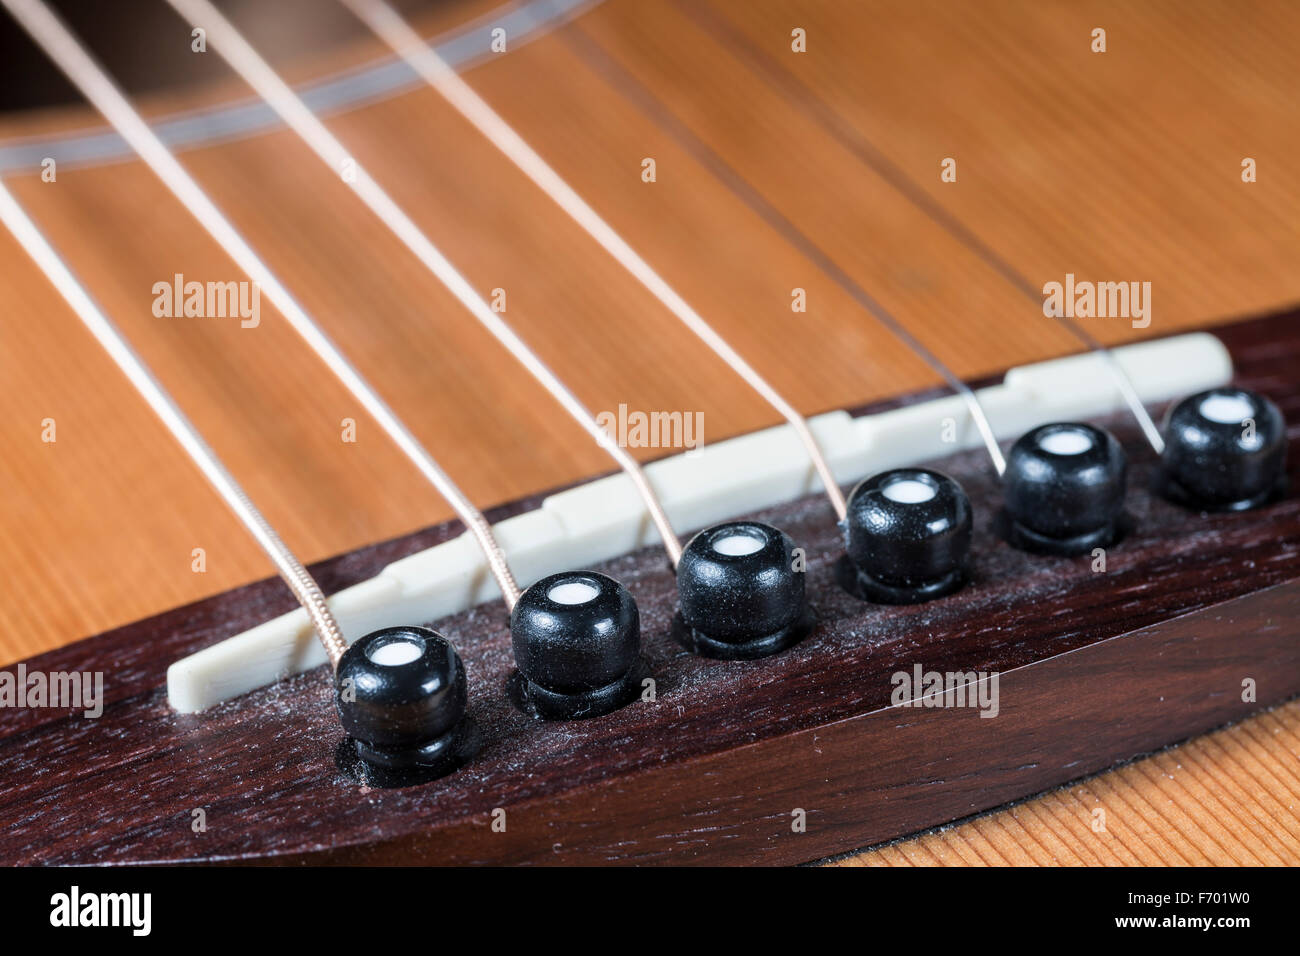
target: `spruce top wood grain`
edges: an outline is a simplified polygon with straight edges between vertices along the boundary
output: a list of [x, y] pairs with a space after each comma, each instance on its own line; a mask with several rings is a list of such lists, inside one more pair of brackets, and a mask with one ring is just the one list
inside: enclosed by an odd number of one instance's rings
[[[606, 0], [564, 27], [470, 71], [469, 80], [806, 413], [854, 405], [932, 384], [932, 374], [877, 326], [852, 289], [867, 289], [967, 378], [1077, 348], [1042, 312], [1034, 288], [1065, 276], [1152, 282], [1155, 322], [1146, 330], [1097, 319], [1088, 327], [1108, 343], [1258, 313], [1300, 299], [1295, 66], [1284, 39], [1300, 30], [1300, 12], [1287, 3], [888, 4], [759, 2], [656, 5], [653, 17], [629, 0]], [[264, 576], [263, 559], [6, 234], [0, 276], [0, 473], [0, 662], [9, 662]], [[57, 184], [16, 176], [10, 185], [297, 549], [314, 560], [431, 525], [448, 513], [363, 416], [357, 444], [340, 441], [341, 422], [359, 415], [339, 389], [319, 386], [312, 362], [269, 309], [259, 329], [153, 317], [151, 284], [173, 275], [238, 279], [231, 266], [138, 163], [61, 170]], [[187, 152], [184, 160], [370, 376], [382, 377], [394, 400], [481, 504], [508, 501], [607, 469], [605, 457], [549, 404], [288, 134], [276, 133]], [[507, 289], [511, 318], [593, 408], [704, 409], [709, 440], [774, 423], [770, 414], [426, 89], [329, 120], [483, 291]], [[0, 119], [2, 138], [98, 125], [88, 110], [74, 107]], [[380, 56], [380, 44], [365, 39], [286, 67], [300, 81]], [[148, 97], [152, 114], [247, 95], [235, 80]], [[421, 21], [428, 34], [491, 9], [489, 2], [432, 7]], [[789, 52], [792, 24], [808, 30], [809, 53]], [[643, 157], [656, 158], [659, 182], [639, 181]], [[957, 159], [958, 182], [940, 183], [940, 161]], [[799, 235], [811, 238], [842, 274], [813, 258]], [[807, 291], [809, 312], [790, 312], [792, 288]], [[1107, 53], [1088, 50], [1096, 26], [1107, 29]], [[1241, 182], [1244, 158], [1257, 162], [1258, 182]], [[45, 419], [56, 422], [58, 441], [40, 441]], [[1268, 809], [1279, 833], [1295, 826]]]
[[[1300, 15], [1288, 4], [1051, 7], [820, 4], [797, 11], [812, 39], [809, 54], [789, 53], [790, 6], [710, 4], [694, 15], [665, 4], [651, 18], [623, 0], [608, 0], [569, 25], [470, 71], [469, 80], [807, 414], [905, 392], [934, 381], [931, 372], [879, 329], [859, 304], [729, 188], [637, 89], [645, 89], [967, 377], [1076, 349], [1033, 300], [906, 196], [902, 176], [1034, 282], [1089, 276], [1152, 281], [1155, 319], [1148, 331], [1096, 319], [1089, 328], [1110, 342], [1255, 312], [1299, 298], [1300, 191], [1285, 170], [1300, 144], [1290, 61], [1279, 42]], [[9, 661], [264, 575], [265, 563], [6, 235], [0, 325], [1, 464], [10, 493], [1, 498], [0, 659]], [[62, 171], [55, 185], [17, 176], [10, 186], [297, 549], [315, 559], [432, 524], [448, 512], [362, 415], [355, 445], [341, 441], [342, 420], [360, 414], [268, 309], [259, 329], [152, 316], [152, 283], [174, 275], [239, 278], [202, 232], [138, 163]], [[183, 159], [368, 375], [382, 379], [394, 402], [481, 504], [501, 502], [606, 470], [605, 456], [549, 403], [288, 133], [187, 151]], [[421, 89], [329, 121], [484, 291], [506, 288], [510, 318], [592, 408], [702, 409], [707, 441], [770, 425], [776, 419], [430, 91]], [[25, 123], [8, 116], [5, 134], [99, 123], [86, 109], [68, 108]], [[380, 56], [380, 44], [359, 40], [355, 51], [331, 54], [329, 67]], [[1089, 24], [1107, 23], [1109, 52], [1087, 53]], [[958, 183], [939, 183], [939, 161], [958, 158]], [[1259, 160], [1259, 182], [1241, 183], [1240, 159]], [[640, 160], [657, 158], [659, 182], [641, 183]], [[809, 312], [790, 312], [792, 288], [807, 290]], [[447, 27], [450, 10], [432, 8], [427, 32]], [[59, 442], [41, 442], [43, 419], [56, 420]], [[194, 548], [204, 548], [207, 572], [192, 572]], [[152, 107], [179, 107], [202, 89]], [[228, 79], [221, 96], [247, 95]]]

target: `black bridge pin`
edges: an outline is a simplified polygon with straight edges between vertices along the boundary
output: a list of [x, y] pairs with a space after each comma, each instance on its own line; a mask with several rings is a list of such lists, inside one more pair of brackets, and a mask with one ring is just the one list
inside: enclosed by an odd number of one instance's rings
[[512, 696], [526, 710], [547, 720], [571, 720], [605, 715], [636, 698], [649, 672], [641, 657], [639, 612], [634, 598], [625, 586], [612, 578], [593, 571], [555, 573], [536, 582], [522, 593], [511, 614], [511, 637], [518, 672], [512, 680]]
[[676, 570], [680, 608], [674, 625], [681, 642], [703, 656], [725, 659], [754, 659], [777, 653], [804, 638], [812, 626], [812, 614], [806, 602], [803, 557], [787, 534], [769, 525], [753, 521], [733, 521], [710, 527], [696, 534], [685, 548]]
[[1184, 399], [1169, 409], [1164, 426], [1166, 444], [1162, 460], [1162, 478], [1166, 496], [1189, 507], [1209, 511], [1236, 511], [1258, 507], [1276, 497], [1284, 489], [1287, 442], [1285, 422], [1279, 408], [1268, 398], [1248, 390], [1226, 387], [1204, 391]]
[[847, 555], [837, 565], [841, 583], [851, 593], [865, 600], [893, 604], [919, 603], [951, 593], [964, 585], [973, 528], [971, 503], [959, 483], [940, 472], [916, 468], [890, 470], [865, 479], [850, 494], [844, 528]]
[[1015, 545], [1029, 551], [1057, 555], [1077, 555], [1112, 544], [1121, 534], [1128, 462], [1120, 442], [1106, 429], [1085, 423], [1067, 422], [1042, 425], [1023, 435], [1010, 450], [1003, 479], [1004, 503], [1008, 522], [1007, 537]]
[[402, 626], [373, 631], [356, 641], [344, 653], [335, 672], [335, 702], [341, 722], [348, 736], [340, 750], [340, 761], [344, 768], [380, 786], [397, 786], [427, 781], [454, 771], [473, 753], [476, 734], [466, 714], [467, 683], [464, 665], [452, 644], [440, 634], [426, 627]]

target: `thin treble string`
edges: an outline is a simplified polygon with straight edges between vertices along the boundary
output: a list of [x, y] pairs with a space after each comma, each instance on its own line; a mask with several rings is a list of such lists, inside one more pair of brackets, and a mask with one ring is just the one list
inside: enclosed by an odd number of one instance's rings
[[679, 562], [683, 548], [657, 495], [637, 460], [611, 439], [609, 434], [574, 394], [490, 306], [378, 183], [354, 161], [353, 157], [242, 36], [207, 0], [166, 0], [184, 19], [207, 30], [208, 42], [244, 80], [268, 103], [326, 165], [338, 172], [353, 163], [357, 178], [350, 184], [360, 199], [454, 296], [512, 354], [626, 472], [644, 501], [674, 567]]
[[0, 218], [166, 427], [268, 556], [307, 614], [334, 668], [348, 646], [319, 586], [301, 562], [286, 545], [118, 329], [100, 309], [5, 186], [0, 181]]
[[40, 0], [0, 0], [32, 37], [235, 262], [264, 291], [281, 314], [453, 508], [476, 539], [503, 594], [507, 609], [513, 608], [520, 590], [486, 518], [477, 510], [398, 417], [301, 306], [156, 135], [58, 17]]
[[[976, 393], [948, 366], [901, 323], [885, 306], [858, 283], [822, 248], [754, 187], [731, 165], [664, 106], [653, 93], [606, 54], [574, 24], [564, 31], [564, 37], [579, 50], [579, 54], [593, 60], [609, 81], [629, 99], [636, 103], [657, 123], [668, 130], [717, 180], [768, 223], [916, 355], [945, 380], [949, 387], [964, 401], [998, 476], [1005, 472], [1005, 460], [990, 422]], [[341, 0], [349, 4], [357, 0]]]
[[[937, 224], [967, 246], [1022, 293], [1041, 305], [1041, 290], [923, 189], [832, 108], [821, 100], [801, 79], [704, 5], [686, 6], [679, 0], [678, 4], [690, 16], [705, 13], [701, 21], [721, 39], [737, 47], [763, 72], [773, 78], [788, 100], [801, 109], [809, 107], [837, 140]], [[1158, 428], [1143, 404], [1130, 377], [1111, 350], [1069, 316], [1052, 314], [1053, 319], [1090, 350], [1099, 356], [1148, 442], [1158, 454], [1163, 454], [1165, 444]]]
[[1099, 355], [1150, 445], [1158, 455], [1164, 455], [1165, 443], [1158, 428], [1143, 404], [1129, 375], [1125, 372], [1112, 350], [1104, 345], [1071, 318], [1063, 315], [1052, 315], [1056, 320], [1068, 329], [1093, 352]]
[[[820, 446], [803, 416], [771, 385], [610, 226], [497, 112], [485, 101], [383, 0], [341, 0], [441, 95], [616, 260], [783, 417], [794, 430], [808, 452], [839, 520], [846, 518], [846, 502]], [[167, 0], [175, 7], [207, 6], [206, 0]]]

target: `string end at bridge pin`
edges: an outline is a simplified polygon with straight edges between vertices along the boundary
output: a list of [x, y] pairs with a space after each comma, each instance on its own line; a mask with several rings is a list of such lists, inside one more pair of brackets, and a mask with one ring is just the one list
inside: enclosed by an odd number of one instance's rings
[[[537, 717], [567, 719], [593, 715], [628, 702], [625, 685], [636, 666], [627, 660], [639, 657], [639, 629], [633, 597], [622, 584], [595, 572], [571, 571], [539, 581], [520, 593], [498, 549], [484, 546], [490, 562], [499, 557], [498, 579], [506, 592], [517, 661]], [[352, 187], [357, 196], [496, 339], [530, 372], [619, 464], [639, 492], [674, 564], [681, 558], [681, 546], [659, 498], [637, 461], [623, 448], [608, 440], [608, 434], [579, 400], [485, 300], [365, 169], [359, 169]], [[327, 166], [338, 170], [352, 155], [239, 32], [208, 0], [167, 0], [180, 15], [207, 28], [210, 46], [252, 87]], [[471, 527], [485, 545], [492, 537], [485, 520], [475, 512]], [[568, 605], [554, 594], [577, 594], [584, 581], [593, 594]], [[535, 625], [543, 617], [564, 633], [562, 641]], [[608, 677], [611, 670], [620, 670], [613, 690], [595, 683]]]
[[[789, 535], [764, 523], [732, 522], [703, 529], [683, 549], [674, 541], [668, 548], [677, 572], [680, 609], [675, 627], [687, 647], [713, 657], [750, 658], [775, 653], [802, 638], [809, 631], [811, 616], [804, 594], [805, 568]], [[842, 523], [848, 512], [847, 503], [824, 452], [804, 417], [754, 368], [486, 102], [438, 56], [390, 5], [380, 0], [342, 0], [345, 4], [509, 159], [634, 278], [784, 418], [805, 449], [837, 519]], [[643, 480], [616, 455], [638, 486]], [[565, 390], [552, 389], [566, 406]], [[199, 0], [170, 0], [174, 3], [193, 3]]]
[[[398, 786], [448, 773], [471, 755], [475, 738], [468, 731], [464, 696], [448, 689], [463, 681], [463, 667], [454, 648], [439, 634], [424, 628], [406, 628], [400, 642], [387, 633], [370, 633], [348, 648], [327, 603], [313, 579], [255, 509], [117, 333], [78, 288], [70, 302], [122, 366], [273, 560], [311, 619], [335, 672], [335, 705], [349, 735], [339, 747], [340, 766], [362, 779], [383, 786]], [[40, 0], [0, 0], [35, 40], [246, 274], [258, 284], [281, 314], [456, 511], [481, 547], [509, 609], [519, 600], [519, 589], [489, 523], [265, 264], [53, 11]], [[420, 652], [399, 661], [399, 644]], [[70, 290], [76, 284], [61, 280], [60, 290]]]

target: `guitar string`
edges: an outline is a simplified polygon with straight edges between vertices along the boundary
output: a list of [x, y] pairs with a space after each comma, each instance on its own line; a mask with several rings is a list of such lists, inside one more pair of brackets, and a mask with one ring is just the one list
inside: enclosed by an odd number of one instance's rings
[[510, 354], [527, 369], [629, 476], [648, 510], [674, 568], [680, 560], [683, 548], [655, 491], [637, 460], [615, 441], [577, 397], [493, 309], [380, 185], [359, 165], [343, 145], [261, 57], [230, 22], [205, 0], [166, 0], [188, 22], [204, 26], [210, 46], [265, 100], [326, 166], [339, 174], [350, 165], [355, 171], [355, 182], [348, 183], [359, 198]]
[[[651, 120], [666, 130], [716, 179], [808, 259], [944, 380], [964, 402], [997, 474], [1005, 472], [1005, 459], [989, 420], [977, 393], [882, 304], [851, 276], [821, 247], [798, 227], [724, 159], [679, 119], [640, 82], [610, 56], [576, 24], [571, 23], [557, 34], [627, 99], [638, 105]], [[340, 0], [346, 4], [371, 0]]]
[[[1026, 296], [1041, 305], [1042, 300], [1039, 288], [890, 160], [853, 125], [812, 91], [804, 81], [705, 4], [687, 4], [677, 0], [677, 5], [691, 18], [713, 34], [723, 46], [747, 58], [755, 72], [765, 75], [789, 102], [799, 110], [810, 110], [815, 119], [856, 158], [875, 172], [921, 212], [963, 244]], [[1159, 429], [1143, 404], [1131, 379], [1111, 350], [1071, 317], [1052, 314], [1052, 318], [1087, 348], [1099, 356], [1147, 441], [1157, 454], [1164, 454], [1165, 444]]]
[[97, 305], [2, 181], [0, 181], [0, 219], [147, 403], [270, 559], [308, 616], [334, 669], [348, 646], [316, 580], [273, 528], [117, 327]]
[[156, 135], [62, 21], [42, 0], [0, 0], [40, 46], [234, 261], [267, 294], [274, 306], [437, 490], [446, 499], [476, 539], [501, 590], [507, 609], [512, 609], [521, 592], [487, 521], [386, 403], [302, 307]]
[[[785, 419], [804, 445], [836, 514], [841, 522], [846, 517], [846, 503], [829, 463], [805, 418], [769, 383], [727, 341], [549, 165], [546, 161], [429, 46], [391, 6], [381, 0], [340, 0], [400, 56], [463, 117], [510, 160], [633, 277]], [[175, 8], [208, 6], [207, 0], [168, 0]]]

